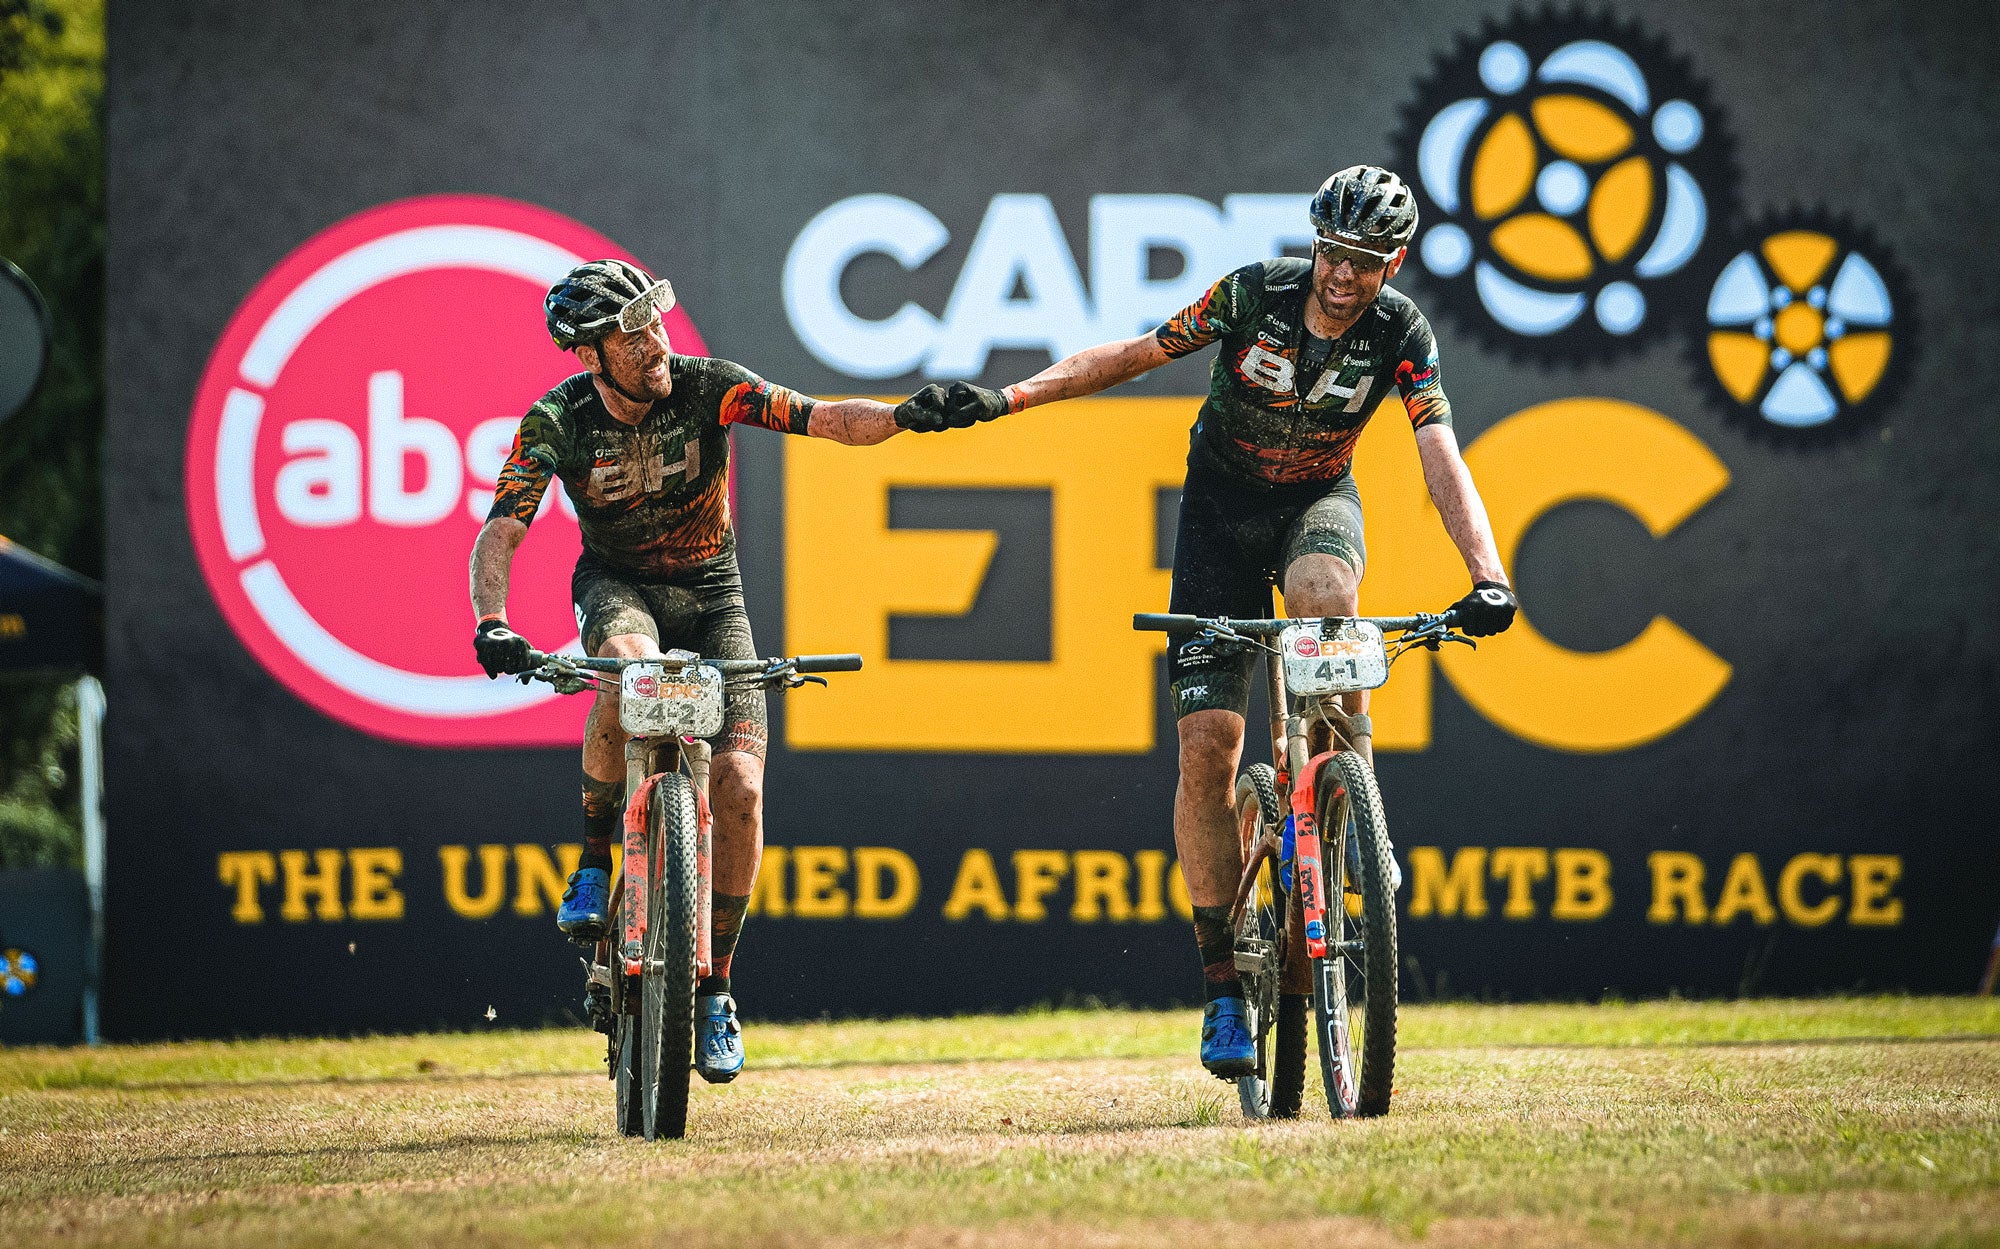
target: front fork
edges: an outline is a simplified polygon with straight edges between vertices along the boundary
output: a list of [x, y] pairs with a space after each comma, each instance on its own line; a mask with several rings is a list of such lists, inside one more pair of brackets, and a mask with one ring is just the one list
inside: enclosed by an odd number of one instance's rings
[[[695, 940], [697, 975], [707, 977], [712, 971], [712, 875], [713, 819], [707, 796], [712, 750], [707, 742], [696, 738], [660, 739], [629, 738], [625, 747], [627, 808], [653, 774], [670, 768], [665, 753], [672, 749], [692, 782], [696, 805], [695, 860], [697, 907]], [[638, 976], [643, 971], [651, 883], [661, 864], [661, 847], [651, 846], [651, 820], [625, 821], [620, 906], [623, 922], [620, 961], [626, 976]], [[636, 995], [628, 992], [619, 1007], [628, 1014], [636, 1009]]]
[[1284, 684], [1282, 665], [1274, 656], [1265, 658], [1275, 758], [1285, 761], [1279, 777], [1280, 789], [1289, 788], [1289, 838], [1293, 872], [1296, 877], [1304, 950], [1308, 958], [1325, 958], [1327, 951], [1326, 913], [1329, 895], [1316, 810], [1317, 777], [1339, 749], [1350, 749], [1357, 729], [1335, 699], [1314, 700], [1310, 707], [1314, 719], [1325, 719], [1334, 732], [1330, 750], [1309, 756], [1308, 716], [1292, 711]]

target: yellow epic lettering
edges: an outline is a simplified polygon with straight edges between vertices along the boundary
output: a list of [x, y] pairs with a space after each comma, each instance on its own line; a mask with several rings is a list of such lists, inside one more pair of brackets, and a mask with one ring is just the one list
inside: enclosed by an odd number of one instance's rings
[[[1508, 632], [1480, 643], [1479, 649], [1442, 652], [1435, 658], [1461, 694], [1487, 719], [1521, 738], [1550, 748], [1581, 752], [1621, 751], [1663, 736], [1695, 717], [1730, 679], [1731, 667], [1662, 615], [1622, 647], [1595, 653], [1571, 651], [1547, 640], [1532, 627], [1533, 587], [1528, 586], [1522, 613]], [[1605, 398], [1574, 398], [1538, 405], [1499, 421], [1466, 449], [1465, 456], [1488, 510], [1502, 562], [1511, 568], [1523, 537], [1543, 515], [1566, 503], [1594, 499], [1626, 510], [1662, 539], [1718, 494], [1730, 480], [1726, 467], [1698, 438], [1670, 419], [1638, 405]], [[1463, 562], [1447, 540], [1425, 490], [1411, 437], [1378, 414], [1363, 437], [1354, 472], [1368, 509], [1371, 556], [1362, 594], [1362, 610], [1373, 615], [1435, 609], [1466, 591]], [[1377, 748], [1420, 749], [1429, 742], [1428, 655], [1400, 660], [1394, 680], [1377, 695]]]
[[[1157, 490], [1180, 484], [1194, 402], [1187, 399], [1094, 399], [1031, 411], [941, 438], [908, 437], [861, 450], [804, 438], [786, 446], [786, 598], [788, 647], [800, 651], [860, 651], [865, 669], [787, 707], [786, 739], [793, 748], [1055, 752], [1144, 752], [1153, 746], [1156, 664], [1164, 636], [1132, 631], [1131, 611], [1165, 608], [1169, 575], [1154, 568]], [[961, 616], [971, 610], [998, 543], [993, 532], [890, 530], [888, 491], [898, 487], [1039, 489], [1052, 493], [1050, 661], [951, 661], [895, 659], [888, 655], [889, 619], [895, 615]], [[1083, 427], [1117, 440], [1116, 455], [1064, 455]]]
[[[786, 447], [786, 626], [792, 650], [861, 650], [868, 668], [789, 708], [786, 733], [793, 748], [1031, 752], [1145, 752], [1152, 748], [1160, 635], [1131, 632], [1128, 613], [1167, 606], [1169, 575], [1155, 566], [1158, 491], [1179, 486], [1197, 398], [1095, 398], [1030, 411], [938, 439], [907, 438], [861, 450], [819, 440], [792, 440]], [[1377, 750], [1421, 750], [1429, 745], [1434, 663], [1481, 714], [1513, 734], [1551, 749], [1593, 753], [1628, 749], [1671, 733], [1708, 706], [1730, 679], [1731, 666], [1662, 615], [1633, 639], [1604, 653], [1568, 651], [1535, 631], [1533, 586], [1514, 628], [1471, 651], [1409, 654], [1373, 700]], [[1699, 439], [1669, 418], [1639, 405], [1606, 398], [1573, 398], [1537, 405], [1495, 424], [1465, 450], [1508, 564], [1537, 520], [1562, 504], [1591, 499], [1626, 510], [1662, 539], [1727, 487], [1728, 469]], [[891, 530], [888, 493], [898, 487], [1049, 490], [1052, 497], [1051, 632], [1049, 661], [915, 660], [888, 657], [889, 620], [896, 615], [964, 616], [977, 599], [999, 541], [993, 532]], [[1362, 436], [1354, 470], [1368, 509], [1371, 558], [1360, 605], [1370, 615], [1436, 610], [1466, 592], [1464, 565], [1438, 522], [1398, 400], [1389, 401]], [[1063, 455], [1083, 427], [1117, 438], [1117, 455]], [[939, 714], [950, 707], [979, 707], [979, 715]]]

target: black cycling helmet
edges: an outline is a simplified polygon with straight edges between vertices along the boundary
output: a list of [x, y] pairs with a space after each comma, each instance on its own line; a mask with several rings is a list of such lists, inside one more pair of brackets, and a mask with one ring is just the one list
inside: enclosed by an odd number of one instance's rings
[[551, 288], [545, 300], [546, 329], [557, 347], [566, 350], [600, 341], [616, 327], [635, 333], [649, 323], [654, 312], [671, 309], [676, 302], [669, 282], [654, 279], [636, 266], [620, 260], [600, 260], [578, 266]]
[[1358, 165], [1340, 171], [1328, 178], [1310, 202], [1309, 216], [1316, 230], [1324, 237], [1374, 252], [1389, 253], [1406, 245], [1415, 233], [1419, 214], [1413, 194], [1397, 175], [1381, 167]]

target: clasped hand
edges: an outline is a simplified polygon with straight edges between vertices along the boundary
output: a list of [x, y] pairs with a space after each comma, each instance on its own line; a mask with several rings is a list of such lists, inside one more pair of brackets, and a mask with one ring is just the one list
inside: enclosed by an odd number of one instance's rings
[[895, 409], [895, 421], [900, 428], [918, 432], [940, 432], [947, 429], [967, 428], [979, 422], [991, 420], [1008, 413], [1010, 405], [1002, 392], [959, 381], [946, 386], [935, 383], [926, 386]]

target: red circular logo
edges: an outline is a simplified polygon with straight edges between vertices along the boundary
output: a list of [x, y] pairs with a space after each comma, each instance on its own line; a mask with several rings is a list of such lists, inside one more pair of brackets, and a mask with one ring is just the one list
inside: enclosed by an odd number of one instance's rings
[[1318, 656], [1320, 652], [1319, 640], [1310, 634], [1306, 633], [1298, 636], [1295, 642], [1295, 650], [1298, 655], [1309, 658]]
[[[589, 699], [562, 699], [545, 685], [487, 680], [472, 660], [467, 560], [522, 413], [549, 388], [581, 367], [546, 336], [541, 301], [555, 280], [585, 260], [634, 257], [588, 227], [533, 205], [487, 196], [433, 196], [388, 203], [348, 218], [306, 241], [262, 280], [232, 317], [208, 362], [191, 415], [185, 493], [198, 561], [227, 622], [264, 667], [293, 693], [333, 718], [379, 737], [432, 746], [575, 746]], [[513, 626], [543, 649], [577, 649], [568, 578], [581, 544], [567, 496], [554, 484], [514, 561], [508, 612]], [[699, 332], [678, 305], [664, 319], [676, 351], [706, 355]]]

